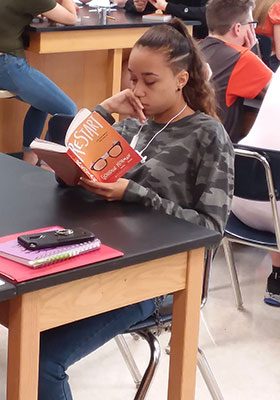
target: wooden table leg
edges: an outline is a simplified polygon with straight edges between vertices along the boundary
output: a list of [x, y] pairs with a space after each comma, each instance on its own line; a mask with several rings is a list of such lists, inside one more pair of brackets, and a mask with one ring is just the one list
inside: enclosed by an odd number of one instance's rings
[[196, 366], [197, 360], [198, 340], [199, 330], [200, 308], [204, 267], [204, 249], [193, 250], [188, 253], [186, 287], [184, 290], [174, 293], [171, 346], [169, 382], [168, 391], [168, 400], [193, 400], [195, 396]]
[[[108, 68], [107, 77], [108, 75], [107, 84], [107, 98], [112, 96], [117, 93], [120, 92], [121, 88], [122, 65], [122, 49], [113, 49], [108, 51]], [[119, 120], [119, 114], [113, 114], [114, 117], [117, 123]]]
[[8, 366], [7, 389], [7, 400], [37, 400], [38, 394], [38, 377], [39, 347], [40, 333], [38, 327], [36, 292], [31, 292], [10, 300], [9, 315], [9, 328], [8, 351]]
[[108, 62], [109, 60], [108, 69], [108, 78], [107, 82], [108, 86], [107, 85], [108, 90], [107, 95], [109, 97], [119, 92], [121, 87], [122, 62], [122, 49], [114, 49], [108, 51]]

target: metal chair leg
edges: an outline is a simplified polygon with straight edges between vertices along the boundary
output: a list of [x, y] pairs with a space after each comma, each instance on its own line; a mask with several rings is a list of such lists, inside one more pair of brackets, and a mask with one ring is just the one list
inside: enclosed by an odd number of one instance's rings
[[144, 400], [146, 396], [149, 387], [152, 381], [156, 368], [158, 365], [161, 353], [159, 341], [157, 339], [151, 332], [147, 331], [139, 331], [138, 334], [149, 344], [150, 350], [150, 359], [149, 364], [147, 368], [141, 381], [140, 385], [134, 398], [134, 400]]
[[119, 335], [115, 337], [115, 341], [120, 351], [129, 370], [135, 383], [137, 389], [139, 388], [142, 377], [140, 372], [136, 364], [131, 352], [123, 335]]
[[[161, 351], [159, 343], [156, 337], [150, 331], [140, 331], [136, 333], [148, 342], [150, 349], [150, 359], [149, 364], [142, 379], [140, 373], [123, 335], [118, 335], [115, 339], [128, 368], [135, 382], [138, 386], [137, 392], [133, 400], [144, 400], [156, 370], [157, 364], [158, 366]], [[207, 386], [213, 400], [224, 400], [215, 378], [203, 353], [199, 347], [198, 349], [197, 365]], [[167, 349], [170, 350], [169, 344]], [[165, 351], [168, 355], [169, 352]]]
[[204, 354], [200, 348], [198, 348], [198, 353], [197, 364], [203, 378], [207, 386], [213, 400], [222, 400], [224, 399], [216, 381], [214, 376], [204, 355]]
[[141, 375], [133, 357], [129, 348], [123, 336], [124, 335], [118, 335], [115, 340], [124, 359], [129, 370], [138, 389], [134, 398], [134, 400], [144, 400], [146, 396], [149, 387], [152, 381], [157, 366], [159, 362], [161, 352], [159, 343], [157, 339], [151, 332], [143, 330], [136, 333], [145, 340], [148, 344], [150, 348], [150, 361], [142, 378]]
[[222, 242], [225, 256], [226, 260], [227, 263], [229, 268], [231, 280], [235, 298], [235, 301], [238, 309], [241, 310], [243, 309], [243, 301], [239, 282], [236, 267], [234, 261], [232, 250], [229, 242], [225, 237]]

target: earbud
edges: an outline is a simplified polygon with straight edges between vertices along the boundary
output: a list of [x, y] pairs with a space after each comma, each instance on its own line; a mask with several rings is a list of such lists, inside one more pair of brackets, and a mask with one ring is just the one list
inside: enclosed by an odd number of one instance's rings
[[145, 163], [147, 159], [147, 156], [145, 156], [143, 157], [142, 155], [142, 160], [139, 162], [144, 163]]

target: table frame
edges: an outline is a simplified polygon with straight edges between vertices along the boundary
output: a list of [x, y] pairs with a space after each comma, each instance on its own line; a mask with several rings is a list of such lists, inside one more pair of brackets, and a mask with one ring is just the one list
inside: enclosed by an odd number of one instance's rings
[[150, 298], [164, 294], [174, 292], [174, 299], [169, 379], [168, 400], [194, 400], [201, 296], [204, 267], [204, 249], [202, 248], [142, 263], [39, 290], [23, 294], [4, 302], [0, 303], [0, 322], [9, 328], [8, 357], [7, 400], [37, 400], [38, 380], [39, 342], [41, 331]]

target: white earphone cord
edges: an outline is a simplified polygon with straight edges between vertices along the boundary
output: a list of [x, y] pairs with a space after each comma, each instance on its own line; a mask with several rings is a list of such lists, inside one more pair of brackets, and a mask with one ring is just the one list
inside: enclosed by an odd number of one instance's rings
[[[170, 123], [182, 113], [183, 113], [187, 106], [187, 104], [174, 116], [153, 136], [145, 147], [140, 151], [139, 152], [140, 155], [147, 149], [151, 142], [155, 139], [157, 135], [163, 131]], [[139, 130], [138, 132], [133, 138], [130, 145], [131, 145], [132, 148], [135, 148], [139, 138], [139, 135], [144, 125], [142, 125]]]

